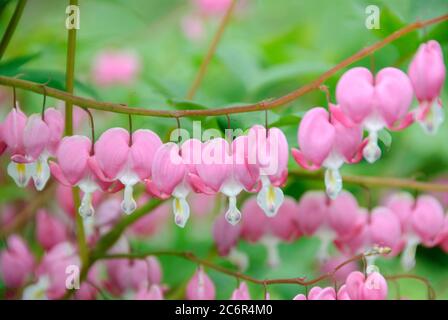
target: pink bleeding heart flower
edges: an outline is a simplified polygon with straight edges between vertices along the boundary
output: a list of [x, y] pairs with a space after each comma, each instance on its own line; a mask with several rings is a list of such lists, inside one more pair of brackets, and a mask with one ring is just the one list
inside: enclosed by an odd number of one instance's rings
[[323, 261], [328, 258], [328, 247], [332, 241], [336, 238], [335, 232], [330, 227], [328, 223], [329, 216], [328, 199], [324, 192], [316, 191], [309, 191], [302, 195], [302, 196], [298, 203], [296, 217], [296, 223], [303, 234], [307, 236], [318, 236], [321, 242], [317, 255], [318, 260]]
[[323, 192], [317, 191], [309, 191], [303, 194], [298, 203], [297, 210], [296, 218], [296, 222], [300, 229], [303, 234], [307, 236], [311, 236], [315, 234], [319, 229], [327, 223], [328, 215], [327, 200], [326, 196]]
[[258, 203], [268, 217], [275, 216], [284, 199], [283, 191], [279, 188], [286, 182], [288, 172], [287, 168], [289, 152], [288, 142], [284, 134], [280, 129], [274, 127], [267, 129], [261, 125], [256, 125], [249, 130], [248, 137], [248, 163], [259, 167], [259, 173], [262, 184], [262, 187], [258, 194], [257, 199]]
[[[293, 156], [297, 163], [304, 168], [310, 170], [315, 170], [322, 166], [326, 168], [325, 175], [325, 182], [327, 194], [330, 198], [335, 199], [342, 189], [342, 178], [339, 172], [339, 168], [345, 163], [355, 163], [361, 161], [361, 153], [364, 146], [362, 142], [362, 131], [361, 127], [354, 125], [350, 127], [345, 125], [332, 116], [323, 108], [319, 107], [315, 107], [306, 113], [301, 122], [298, 131], [298, 141], [300, 150], [296, 149], [292, 149]], [[340, 107], [331, 105], [333, 112]]]
[[[11, 156], [11, 158], [20, 156], [25, 157], [25, 149], [23, 135], [27, 121], [27, 117], [20, 109], [17, 104], [17, 107], [12, 109], [6, 117], [2, 125], [2, 138]], [[26, 163], [11, 161], [6, 169], [8, 173], [19, 187], [26, 187], [31, 179], [32, 171], [31, 166]]]
[[443, 54], [440, 44], [436, 40], [431, 40], [426, 43], [421, 44], [418, 50], [410, 64], [408, 72], [416, 96], [419, 102], [419, 107], [415, 114], [415, 117], [425, 131], [430, 134], [435, 134], [439, 126], [443, 123], [444, 117], [440, 96], [446, 76], [446, 67], [444, 63]]
[[162, 277], [162, 272], [160, 264], [155, 257], [147, 257], [149, 258], [138, 260], [115, 259], [106, 262], [107, 273], [109, 277], [108, 281], [108, 285], [112, 291], [118, 294], [122, 294], [130, 290], [133, 291], [137, 291], [143, 288], [147, 289], [154, 285], [160, 285]]
[[448, 215], [445, 216], [445, 221], [443, 230], [440, 235], [440, 239], [439, 243], [441, 248], [444, 252], [448, 252]]
[[68, 241], [68, 236], [66, 227], [62, 221], [51, 215], [44, 209], [40, 209], [37, 213], [36, 222], [36, 237], [40, 245], [47, 251], [59, 243], [63, 242]]
[[134, 52], [120, 51], [112, 51], [111, 50], [102, 52], [96, 56], [92, 70], [92, 75], [95, 82], [96, 83], [101, 86], [122, 85], [128, 85], [133, 83], [141, 69], [141, 63], [139, 58]]
[[342, 191], [340, 195], [335, 200], [331, 200], [328, 209], [328, 224], [335, 233], [339, 241], [343, 241], [358, 233], [365, 223], [365, 217], [362, 213], [362, 210], [359, 206], [356, 198], [350, 193], [346, 191]]
[[4, 142], [2, 130], [2, 125], [0, 122], [0, 157], [4, 153], [7, 147], [6, 143]]
[[384, 201], [384, 205], [392, 211], [398, 218], [400, 222], [402, 231], [404, 233], [409, 231], [411, 227], [411, 218], [415, 205], [415, 201], [412, 195], [406, 192], [398, 192], [400, 193], [395, 193], [391, 195]]
[[56, 154], [58, 162], [50, 162], [50, 167], [52, 175], [62, 184], [68, 186], [78, 186], [84, 192], [78, 212], [84, 217], [91, 217], [94, 213], [94, 209], [92, 205], [92, 196], [94, 192], [100, 189], [107, 190], [112, 186], [112, 183], [99, 179], [97, 174], [100, 170], [96, 161], [92, 154], [92, 144], [88, 137], [76, 135], [63, 138]]
[[217, 198], [215, 195], [210, 195], [198, 193], [193, 193], [192, 195], [191, 193], [189, 200], [192, 214], [198, 216], [196, 217], [202, 218], [213, 213], [213, 209], [214, 209]]
[[152, 195], [164, 199], [174, 196], [173, 205], [174, 221], [181, 228], [185, 227], [190, 215], [190, 208], [186, 199], [190, 191], [190, 189], [187, 178], [189, 170], [189, 166], [185, 162], [181, 154], [181, 150], [177, 144], [170, 142], [160, 146], [157, 150], [154, 156], [152, 168], [152, 178], [146, 180], [146, 185], [147, 191]]
[[[80, 285], [78, 284], [80, 265], [80, 260], [76, 253], [75, 249], [69, 242], [63, 242], [55, 246], [44, 255], [36, 271], [38, 281], [26, 287], [23, 292], [23, 300], [61, 299], [66, 292], [68, 285], [78, 288], [80, 292], [84, 295], [87, 290], [94, 290], [94, 288], [87, 289], [90, 285], [86, 282]], [[95, 281], [96, 272], [95, 268], [91, 268], [88, 277], [89, 281]]]
[[95, 158], [101, 171], [97, 172], [99, 180], [112, 181], [118, 180], [125, 186], [124, 193], [124, 198], [121, 205], [122, 209], [126, 214], [130, 214], [136, 209], [137, 205], [133, 197], [133, 186], [139, 182], [151, 178], [152, 164], [155, 153], [162, 144], [160, 138], [153, 132], [149, 130], [138, 130], [130, 135], [129, 132], [121, 128], [112, 128], [104, 132], [95, 144]]
[[300, 232], [297, 227], [296, 223], [297, 205], [294, 199], [287, 197], [280, 207], [276, 216], [270, 218], [266, 216], [260, 207], [255, 197], [250, 197], [244, 204], [242, 209], [243, 217], [241, 233], [241, 237], [247, 241], [254, 243], [258, 242], [264, 245], [267, 249], [268, 263], [269, 267], [277, 267], [280, 263], [280, 259], [278, 251], [278, 242], [283, 241], [289, 242], [300, 237]]
[[308, 297], [302, 294], [299, 294], [292, 299], [294, 300], [335, 300], [337, 299], [336, 294], [336, 292], [334, 288], [330, 287], [323, 288], [316, 286], [311, 289], [308, 294]]
[[415, 265], [415, 256], [417, 245], [422, 244], [427, 247], [435, 247], [441, 240], [441, 236], [443, 235], [445, 220], [443, 208], [437, 199], [429, 195], [421, 195], [416, 200], [410, 221], [411, 230], [408, 234], [405, 248], [404, 248], [401, 261], [404, 268], [408, 270], [412, 269]]
[[348, 277], [346, 281], [346, 290], [351, 300], [386, 300], [388, 292], [388, 287], [387, 283], [385, 279], [381, 274], [377, 272], [373, 272], [367, 276], [367, 279], [364, 274], [358, 271], [353, 271]]
[[249, 265], [248, 257], [245, 253], [238, 250], [237, 245], [238, 241], [241, 236], [241, 231], [243, 227], [244, 223], [244, 218], [242, 224], [233, 225], [228, 223], [225, 217], [224, 213], [218, 216], [213, 224], [212, 235], [219, 255], [224, 256], [231, 262], [238, 267], [239, 271], [245, 271]]
[[[334, 257], [331, 257], [321, 263], [320, 270], [321, 274], [324, 274], [332, 272], [339, 266], [347, 261], [349, 257], [342, 255]], [[356, 271], [358, 267], [356, 262], [351, 262], [346, 264], [340, 268], [334, 273], [333, 278], [337, 283], [345, 283], [348, 276], [351, 272]], [[338, 298], [339, 300], [339, 295]]]
[[19, 288], [26, 283], [26, 282], [31, 276], [34, 270], [35, 260], [30, 250], [27, 245], [23, 240], [23, 239], [16, 235], [12, 235], [7, 240], [7, 246], [0, 254], [0, 275], [7, 288]]
[[206, 15], [217, 15], [224, 14], [233, 1], [230, 0], [194, 0], [194, 5], [198, 8], [200, 12]]
[[135, 236], [148, 239], [148, 237], [156, 235], [161, 229], [169, 216], [171, 209], [170, 205], [165, 202], [156, 207], [152, 212], [137, 220], [130, 228], [130, 233]]
[[218, 253], [222, 256], [227, 256], [236, 245], [240, 236], [241, 232], [242, 225], [240, 224], [234, 226], [228, 223], [227, 222], [224, 215], [220, 215], [215, 221], [213, 225], [213, 238], [218, 249]]
[[199, 40], [203, 39], [205, 33], [204, 24], [200, 17], [196, 15], [191, 14], [182, 18], [181, 24], [181, 28], [185, 36], [189, 39], [195, 41], [199, 41]]
[[341, 253], [352, 256], [364, 252], [372, 247], [370, 230], [369, 219], [368, 211], [363, 208], [359, 208], [360, 221], [362, 222], [360, 228], [356, 228], [352, 234], [333, 240], [335, 245]]
[[245, 282], [241, 282], [238, 288], [235, 289], [232, 294], [230, 300], [251, 300], [249, 291], [246, 283]]
[[337, 300], [351, 300], [351, 299], [347, 291], [347, 288], [345, 284], [343, 285], [342, 285], [338, 291], [337, 296]]
[[[53, 108], [48, 108], [43, 115], [39, 114], [34, 114], [26, 120], [26, 125], [22, 128], [22, 124], [18, 125], [25, 120], [24, 115], [20, 115], [20, 110], [13, 110], [12, 113], [16, 112], [16, 114], [11, 114], [11, 118], [16, 122], [15, 128], [22, 131], [18, 131], [9, 137], [15, 136], [14, 140], [18, 139], [24, 140], [21, 142], [16, 141], [15, 144], [21, 146], [17, 148], [10, 148], [15, 151], [10, 159], [17, 164], [11, 164], [8, 168], [10, 174], [19, 186], [23, 186], [21, 182], [32, 178], [35, 186], [38, 191], [43, 190], [50, 176], [50, 170], [47, 161], [50, 156], [54, 156], [62, 136], [64, 125], [63, 117], [61, 113]], [[7, 130], [12, 131], [14, 126], [5, 126]], [[21, 179], [22, 168], [24, 171], [24, 175], [28, 177]]]
[[[56, 199], [59, 207], [63, 209], [64, 213], [66, 214], [71, 218], [75, 218], [77, 208], [74, 207], [73, 194], [72, 188], [68, 186], [64, 185], [60, 183], [57, 183], [56, 192]], [[100, 202], [102, 195], [99, 191], [95, 191], [92, 196], [92, 205], [95, 207]], [[81, 195], [82, 197], [82, 192]]]
[[376, 207], [372, 212], [370, 216], [370, 231], [372, 244], [382, 247], [387, 247], [392, 250], [389, 256], [395, 256], [400, 253], [404, 245], [404, 241], [402, 237], [402, 231], [400, 221], [398, 217], [391, 210], [386, 207]]
[[215, 300], [215, 287], [212, 281], [204, 271], [202, 267], [199, 267], [198, 269], [190, 280], [187, 285], [186, 292], [186, 300]]
[[162, 288], [158, 285], [152, 285], [148, 288], [143, 287], [139, 289], [134, 297], [135, 300], [162, 300], [164, 299], [163, 292]]
[[363, 155], [366, 160], [371, 163], [375, 162], [381, 155], [381, 151], [377, 144], [378, 136], [378, 132], [385, 127], [392, 129], [401, 129], [412, 123], [413, 119], [412, 114], [408, 114], [408, 110], [412, 101], [413, 93], [411, 82], [405, 73], [398, 69], [390, 67], [380, 70], [375, 78], [368, 69], [361, 67], [357, 67], [349, 70], [341, 77], [337, 85], [336, 92], [337, 99], [342, 111], [339, 116], [345, 115], [348, 121], [363, 126], [369, 133], [368, 141], [363, 151]]
[[190, 174], [190, 180], [196, 190], [203, 193], [212, 194], [220, 192], [229, 197], [229, 206], [225, 215], [228, 222], [232, 224], [237, 224], [241, 219], [241, 213], [236, 205], [236, 197], [243, 189], [248, 190], [255, 190], [258, 179], [258, 175], [256, 170], [247, 163], [247, 152], [248, 148], [246, 136], [239, 136], [233, 141], [231, 145], [225, 140], [221, 138], [212, 139], [202, 145], [201, 156], [201, 163], [196, 165], [197, 176]]

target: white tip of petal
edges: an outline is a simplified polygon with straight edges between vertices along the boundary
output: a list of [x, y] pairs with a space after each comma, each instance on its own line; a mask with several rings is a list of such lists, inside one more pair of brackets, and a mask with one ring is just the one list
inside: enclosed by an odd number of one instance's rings
[[444, 112], [443, 110], [437, 102], [435, 102], [431, 105], [430, 109], [426, 115], [423, 120], [417, 120], [420, 125], [426, 134], [431, 135], [435, 135], [437, 132], [439, 128], [444, 121]]
[[409, 271], [414, 268], [416, 263], [415, 258], [416, 251], [418, 243], [418, 240], [414, 239], [410, 239], [406, 245], [406, 246], [403, 251], [401, 257], [401, 262], [402, 266], [405, 271]]
[[369, 140], [367, 144], [363, 150], [363, 155], [364, 159], [370, 163], [373, 163], [377, 161], [381, 156], [381, 150], [378, 145], [377, 140], [377, 136], [376, 132], [372, 132], [369, 136]]
[[46, 159], [39, 158], [36, 162], [32, 164], [32, 176], [34, 183], [35, 187], [38, 191], [42, 191], [44, 188], [50, 177], [50, 169], [49, 167]]
[[225, 219], [231, 224], [234, 225], [238, 224], [241, 219], [242, 216], [240, 211], [239, 210], [236, 205], [236, 197], [229, 197], [229, 208], [225, 215]]
[[265, 247], [267, 251], [267, 263], [270, 268], [275, 268], [279, 266], [280, 264], [280, 257], [278, 249], [278, 239], [277, 239], [273, 237], [265, 236], [266, 237], [262, 238], [261, 242]]
[[179, 227], [184, 228], [189, 218], [190, 214], [190, 208], [185, 198], [174, 198], [173, 205], [174, 218], [175, 222]]
[[121, 203], [121, 207], [122, 211], [129, 215], [130, 214], [135, 211], [137, 207], [137, 203], [136, 202], [133, 198], [133, 187], [130, 185], [126, 185], [125, 188], [123, 201]]
[[86, 218], [90, 217], [94, 215], [95, 211], [92, 204], [92, 194], [90, 193], [85, 193], [82, 199], [81, 204], [78, 209], [79, 214], [84, 218]]
[[232, 248], [227, 257], [227, 259], [231, 262], [236, 265], [239, 271], [242, 272], [246, 271], [249, 265], [249, 259], [246, 253], [241, 251], [239, 251], [235, 248]]
[[334, 200], [340, 193], [342, 189], [343, 184], [342, 177], [338, 169], [327, 169], [325, 172], [325, 180], [326, 192], [328, 196], [329, 197]]
[[274, 217], [277, 213], [278, 210], [282, 204], [284, 200], [284, 195], [282, 190], [269, 184], [269, 185], [263, 187], [260, 191], [257, 196], [257, 202], [260, 208], [265, 212], [266, 216], [270, 217]]
[[8, 164], [7, 171], [8, 175], [12, 178], [19, 187], [23, 188], [27, 186], [30, 180], [31, 176], [31, 172], [30, 165], [28, 164], [11, 162]]
[[22, 299], [23, 300], [48, 300], [47, 294], [46, 293], [50, 285], [49, 280], [47, 276], [41, 276], [37, 283], [32, 284], [28, 286], [23, 290]]

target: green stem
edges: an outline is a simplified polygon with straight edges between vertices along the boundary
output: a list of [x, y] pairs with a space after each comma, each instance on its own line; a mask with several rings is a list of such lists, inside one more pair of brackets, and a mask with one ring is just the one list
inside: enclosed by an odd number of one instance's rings
[[147, 203], [141, 207], [131, 214], [126, 216], [119, 222], [107, 233], [101, 238], [100, 238], [91, 254], [91, 260], [95, 261], [97, 257], [104, 255], [118, 240], [127, 227], [159, 206], [161, 202], [156, 200], [152, 200]]
[[[76, 42], [76, 36], [77, 32], [76, 28], [72, 28], [68, 30], [67, 60], [66, 58], [66, 91], [71, 94], [73, 94], [74, 88], [74, 74], [75, 64]], [[73, 102], [66, 100], [65, 107], [65, 135], [73, 135]], [[78, 0], [70, 0], [70, 5], [78, 5]]]
[[[76, 51], [76, 29], [71, 27], [68, 31], [67, 57], [66, 66], [66, 90], [69, 94], [73, 94], [74, 88], [75, 57]], [[83, 219], [79, 214], [76, 214], [76, 232], [79, 254], [82, 266], [83, 267], [89, 265], [89, 261], [88, 248], [86, 240]], [[66, 101], [65, 108], [65, 135], [73, 135], [73, 103], [70, 101]], [[74, 187], [72, 191], [74, 203], [74, 207], [78, 208], [80, 204], [79, 188]], [[69, 5], [78, 5], [78, 0], [70, 0]]]
[[14, 34], [16, 28], [21, 17], [25, 6], [27, 2], [27, 0], [19, 0], [17, 5], [5, 32], [0, 43], [0, 60], [1, 60], [8, 46], [13, 34]]

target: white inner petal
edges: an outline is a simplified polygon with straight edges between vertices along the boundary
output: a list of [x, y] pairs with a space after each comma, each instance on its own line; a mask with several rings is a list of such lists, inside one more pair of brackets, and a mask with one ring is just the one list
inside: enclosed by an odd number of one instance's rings
[[124, 198], [121, 204], [121, 210], [127, 214], [130, 214], [136, 210], [137, 206], [137, 204], [133, 197], [133, 185], [128, 184], [126, 185], [125, 186], [124, 194]]
[[373, 163], [378, 160], [381, 156], [381, 150], [378, 145], [378, 136], [377, 131], [370, 131], [369, 133], [368, 142], [364, 149], [363, 150], [363, 156], [368, 163]]
[[23, 188], [27, 186], [31, 178], [32, 171], [31, 168], [31, 164], [19, 163], [11, 162], [8, 164], [7, 171], [8, 175], [12, 178], [19, 187]]
[[342, 177], [338, 169], [326, 169], [325, 174], [325, 180], [326, 192], [329, 197], [334, 200], [339, 195], [341, 191], [343, 186]]
[[230, 224], [235, 225], [241, 220], [241, 213], [238, 209], [236, 203], [236, 196], [230, 196], [229, 199], [229, 206], [228, 210], [225, 215], [225, 218]]
[[431, 135], [435, 135], [437, 132], [440, 126], [444, 121], [444, 117], [445, 118], [443, 109], [435, 99], [431, 105], [429, 110], [425, 118], [421, 120], [417, 120], [420, 125], [425, 132], [427, 134]]
[[78, 209], [79, 214], [84, 218], [88, 218], [93, 216], [95, 211], [94, 210], [92, 203], [92, 193], [90, 192], [84, 192], [84, 194], [82, 198], [81, 203]]
[[22, 299], [25, 300], [48, 300], [46, 293], [50, 285], [49, 280], [47, 276], [41, 276], [38, 281], [37, 283], [33, 284], [30, 285], [25, 288], [22, 295]]
[[272, 236], [268, 235], [263, 237], [260, 241], [265, 247], [267, 251], [268, 262], [267, 260], [267, 262], [269, 267], [274, 268], [278, 267], [280, 264], [280, 258], [279, 254], [278, 247], [279, 240]]
[[227, 257], [227, 259], [235, 265], [237, 266], [238, 270], [242, 272], [246, 271], [249, 265], [249, 259], [246, 253], [238, 250], [237, 248], [232, 248], [229, 253]]
[[405, 271], [409, 271], [414, 268], [415, 264], [415, 259], [416, 249], [418, 245], [420, 242], [417, 236], [413, 235], [409, 237], [401, 256], [401, 263]]
[[189, 218], [190, 214], [190, 208], [185, 198], [179, 198], [175, 197], [173, 200], [173, 208], [174, 218], [175, 222], [179, 227], [184, 228]]
[[35, 187], [38, 191], [42, 191], [44, 188], [50, 177], [50, 170], [49, 166], [47, 162], [47, 157], [45, 156], [41, 156], [31, 166], [31, 172]]
[[264, 212], [268, 217], [274, 217], [277, 213], [284, 200], [284, 196], [283, 191], [279, 188], [271, 185], [269, 180], [266, 176], [262, 176], [263, 187], [262, 187], [257, 196], [257, 203]]

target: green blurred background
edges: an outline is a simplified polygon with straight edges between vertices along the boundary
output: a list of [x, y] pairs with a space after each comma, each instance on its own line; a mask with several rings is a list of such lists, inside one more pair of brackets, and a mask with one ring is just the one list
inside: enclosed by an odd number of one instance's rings
[[[395, 30], [418, 19], [428, 19], [448, 12], [448, 2], [444, 0], [388, 0], [380, 1], [318, 0], [314, 1], [292, 0], [247, 0], [229, 24], [193, 104], [186, 104], [183, 99], [192, 82], [219, 22], [219, 17], [206, 20], [204, 39], [197, 41], [189, 40], [182, 31], [181, 20], [193, 10], [190, 1], [172, 0], [80, 0], [81, 25], [78, 34], [75, 75], [77, 80], [76, 94], [104, 101], [109, 101], [149, 108], [174, 109], [190, 107], [211, 108], [261, 100], [282, 95], [305, 84], [353, 53], [383, 38]], [[30, 0], [0, 66], [0, 74], [13, 76], [22, 72], [22, 78], [44, 83], [50, 78], [49, 86], [63, 89], [66, 51], [65, 7], [68, 1]], [[381, 145], [384, 153], [380, 161], [372, 165], [363, 163], [341, 169], [343, 173], [419, 178], [426, 181], [448, 172], [448, 123], [445, 122], [436, 136], [426, 136], [418, 125], [383, 138]], [[314, 257], [319, 240], [302, 238], [294, 243], [280, 245], [281, 267], [272, 270], [265, 266], [266, 252], [262, 246], [240, 242], [239, 247], [250, 255], [250, 267], [247, 273], [260, 279], [282, 277], [306, 276], [310, 278], [318, 275]], [[141, 57], [143, 68], [134, 86], [96, 87], [92, 80], [91, 73], [94, 56], [106, 49], [132, 49]], [[134, 241], [137, 248], [190, 250], [205, 258], [213, 248], [211, 237], [212, 217], [207, 217], [202, 221], [192, 220], [184, 230], [170, 224], [163, 233], [146, 241]], [[411, 33], [374, 54], [375, 69], [393, 65], [406, 71], [410, 59], [422, 41], [435, 38], [441, 43], [448, 62], [448, 24], [444, 23]], [[448, 256], [438, 248], [430, 249], [418, 248], [416, 268], [412, 272], [428, 278], [436, 289], [438, 298], [448, 298]], [[287, 136], [290, 146], [296, 146], [297, 119], [309, 108], [318, 105], [326, 106], [324, 93], [316, 91], [268, 114], [270, 123], [278, 123]], [[169, 257], [163, 257], [164, 281], [172, 287], [183, 287], [197, 267], [193, 264]], [[177, 123], [172, 119], [134, 117], [134, 127], [150, 128], [166, 139]], [[33, 194], [19, 190], [3, 177], [0, 188], [0, 204], [29, 199]], [[96, 135], [113, 126], [127, 126], [127, 117], [123, 115], [105, 115], [95, 112]], [[208, 271], [217, 286], [218, 298], [228, 298], [237, 283], [233, 279], [213, 271]], [[402, 280], [399, 285], [402, 296], [409, 298], [426, 298], [425, 286], [411, 280]], [[381, 10], [381, 30], [369, 30], [364, 26], [366, 5], [377, 4]], [[39, 112], [42, 101], [42, 96], [17, 90], [21, 105], [27, 113]], [[307, 190], [322, 188], [322, 183], [302, 180], [290, 183], [285, 192], [297, 199]], [[264, 123], [264, 112], [231, 116], [232, 124], [246, 129], [256, 123]], [[290, 299], [303, 289], [293, 285], [276, 285], [269, 288], [271, 297]], [[14, 8], [15, 1], [0, 0], [3, 10], [0, 17], [0, 35], [4, 31]], [[397, 259], [378, 259], [383, 274], [403, 273]], [[203, 127], [221, 127], [226, 118], [201, 118]], [[367, 205], [366, 191], [360, 187], [348, 187], [363, 205]], [[374, 203], [389, 190], [371, 189]], [[332, 94], [341, 71], [326, 82]], [[8, 112], [11, 104], [8, 99], [0, 108], [0, 120]], [[262, 287], [250, 287], [253, 298], [262, 298]], [[191, 119], [181, 119], [181, 126], [191, 130]], [[355, 64], [370, 67], [370, 57]], [[448, 101], [446, 84], [441, 100]], [[47, 105], [58, 104], [54, 99], [49, 98]], [[391, 297], [395, 297], [395, 287], [391, 284]], [[2, 159], [2, 176], [7, 160]], [[31, 227], [23, 231], [31, 236]], [[230, 266], [218, 257], [217, 262]], [[88, 135], [87, 127], [79, 130]], [[292, 161], [289, 167], [298, 168]]]

